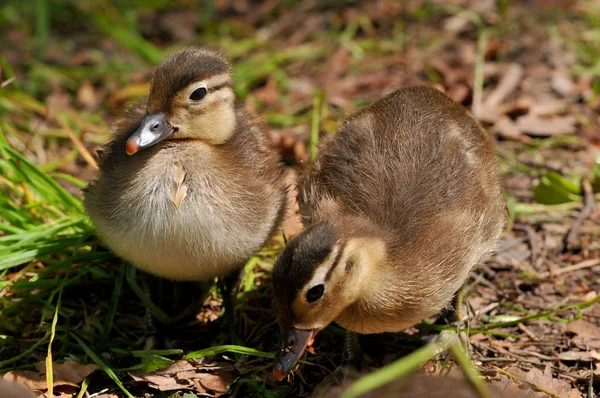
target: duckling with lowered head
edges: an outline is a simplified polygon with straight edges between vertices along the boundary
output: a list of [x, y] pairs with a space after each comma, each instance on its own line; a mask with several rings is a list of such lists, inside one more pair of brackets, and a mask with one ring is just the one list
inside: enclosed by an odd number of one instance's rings
[[230, 64], [218, 52], [191, 46], [166, 58], [155, 70], [147, 103], [134, 109], [117, 125], [114, 137], [101, 160], [99, 177], [85, 191], [85, 207], [102, 241], [119, 256], [151, 274], [173, 280], [199, 281], [228, 274], [240, 268], [267, 240], [278, 225], [283, 212], [285, 195], [281, 164], [277, 155], [265, 147], [263, 134], [257, 124], [236, 101]]
[[273, 373], [278, 380], [289, 374], [318, 331], [334, 321], [349, 331], [365, 334], [400, 331], [442, 310], [465, 282], [470, 272], [492, 249], [505, 224], [505, 206], [501, 189], [492, 140], [464, 108], [433, 88], [411, 87], [394, 92], [348, 118], [336, 134], [322, 144], [316, 161], [304, 174], [298, 197], [305, 230], [290, 241], [274, 266], [272, 281], [278, 307], [282, 338]]

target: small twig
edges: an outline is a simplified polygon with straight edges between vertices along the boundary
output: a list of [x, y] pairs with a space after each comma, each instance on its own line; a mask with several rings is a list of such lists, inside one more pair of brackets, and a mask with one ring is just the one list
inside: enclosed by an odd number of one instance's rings
[[519, 225], [514, 225], [513, 229], [527, 233], [527, 239], [530, 247], [531, 253], [530, 258], [531, 264], [535, 269], [535, 263], [539, 249], [537, 243], [537, 237], [535, 232], [530, 225], [518, 224]]
[[519, 349], [512, 349], [512, 353], [523, 356], [532, 356], [540, 359], [546, 361], [557, 361], [558, 358], [545, 355], [532, 351], [523, 350]]
[[483, 91], [484, 75], [485, 53], [487, 42], [487, 33], [484, 29], [480, 29], [477, 44], [477, 53], [475, 65], [473, 88], [472, 112], [476, 117], [481, 116], [483, 106], [482, 101]]
[[496, 308], [501, 304], [497, 302], [492, 302], [494, 303], [491, 303], [485, 307], [477, 311], [475, 315], [475, 318], [478, 318], [488, 313]]
[[544, 388], [527, 381], [521, 377], [513, 374], [509, 372], [495, 366], [494, 367], [498, 372], [503, 374], [513, 379], [522, 383], [525, 383], [532, 386], [536, 391], [542, 392], [548, 395], [553, 398], [560, 398], [559, 396], [549, 391]]
[[597, 296], [592, 299], [586, 301], [568, 305], [564, 306], [559, 306], [551, 310], [543, 311], [539, 313], [526, 316], [513, 321], [499, 322], [485, 325], [481, 328], [484, 330], [489, 330], [515, 326], [521, 323], [541, 319], [546, 318], [555, 314], [559, 312], [568, 310], [577, 309], [579, 312], [584, 309], [599, 302], [600, 302], [600, 296]]
[[15, 76], [13, 76], [8, 79], [0, 83], [0, 88], [3, 88], [7, 86], [15, 80]]
[[594, 364], [590, 363], [590, 374], [589, 378], [587, 396], [588, 398], [592, 398], [595, 396], [594, 391], [593, 384], [594, 374], [593, 365]]
[[496, 111], [496, 109], [520, 84], [524, 72], [523, 67], [518, 64], [514, 63], [509, 66], [494, 91], [491, 92], [484, 102], [483, 107], [490, 110]]
[[600, 259], [592, 259], [588, 260], [562, 268], [554, 270], [541, 273], [538, 276], [541, 278], [547, 278], [551, 276], [556, 276], [586, 268], [590, 268], [595, 266], [600, 265]]
[[0, 291], [0, 297], [6, 296], [10, 291], [14, 284], [18, 282], [21, 278], [33, 268], [38, 265], [38, 262], [34, 261], [28, 264], [20, 270], [8, 280], [6, 285]]
[[82, 141], [75, 135], [70, 127], [59, 117], [55, 117], [55, 119], [60, 126], [66, 131], [69, 136], [71, 140], [75, 145], [84, 159], [94, 170], [98, 171], [99, 169], [97, 163], [93, 157], [84, 145]]
[[532, 340], [537, 341], [539, 340], [537, 336], [528, 328], [524, 325], [524, 324], [520, 323], [516, 326], [531, 338]]
[[569, 251], [580, 247], [580, 242], [578, 237], [580, 228], [586, 218], [589, 217], [594, 206], [594, 194], [593, 189], [589, 180], [583, 178], [581, 183], [584, 196], [584, 206], [568, 234], [565, 241], [566, 243], [566, 247]]

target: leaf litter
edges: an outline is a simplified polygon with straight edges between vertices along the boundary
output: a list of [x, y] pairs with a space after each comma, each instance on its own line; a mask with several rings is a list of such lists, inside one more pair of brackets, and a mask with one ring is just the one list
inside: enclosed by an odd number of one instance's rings
[[[67, 32], [69, 24], [52, 24], [45, 56], [34, 63], [26, 47], [13, 44], [33, 40], [26, 24], [10, 24], [1, 31], [11, 38], [3, 52], [0, 100], [3, 133], [11, 146], [50, 172], [66, 173], [88, 181], [96, 174], [81, 155], [70, 156], [74, 146], [55, 116], [64, 115], [75, 136], [92, 154], [109, 137], [108, 128], [126, 106], [148, 93], [148, 82], [158, 47], [168, 52], [187, 43], [223, 45], [236, 69], [239, 92], [249, 109], [263, 117], [273, 145], [291, 167], [289, 182], [307, 162], [313, 93], [323, 91], [325, 106], [318, 128], [323, 136], [336, 130], [345, 115], [402, 86], [419, 83], [431, 83], [471, 110], [497, 141], [511, 221], [495, 255], [472, 276], [461, 326], [468, 331], [471, 357], [490, 383], [499, 386], [528, 386], [540, 396], [576, 397], [600, 391], [600, 306], [597, 299], [600, 292], [600, 211], [598, 189], [592, 193], [593, 205], [587, 206], [582, 180], [589, 177], [594, 188], [600, 186], [590, 171], [600, 161], [600, 108], [597, 29], [595, 1], [534, 1], [531, 7], [512, 2], [454, 0], [433, 2], [380, 0], [341, 7], [309, 1], [292, 4], [271, 0], [256, 8], [247, 2], [217, 1], [212, 9], [199, 10], [182, 1], [171, 9], [131, 9], [129, 17], [137, 16], [139, 28], [132, 42], [108, 34], [94, 10], [88, 26], [73, 25], [74, 32]], [[176, 360], [169, 367], [147, 374], [137, 371], [119, 372], [127, 388], [144, 397], [167, 391], [188, 391], [208, 396], [277, 393], [281, 395], [306, 396], [329, 373], [321, 367], [304, 365], [294, 383], [282, 387], [270, 377], [268, 358], [225, 360], [219, 355], [204, 363]], [[136, 366], [130, 355], [112, 353], [109, 348], [129, 349], [144, 331], [143, 307], [126, 286], [120, 294], [109, 347], [92, 337], [101, 326], [112, 294], [118, 261], [79, 267], [93, 272], [64, 292], [69, 302], [61, 307], [61, 320], [85, 326], [86, 341], [110, 363]], [[2, 360], [22, 354], [40, 334], [41, 302], [49, 291], [32, 277], [50, 281], [44, 274], [58, 260], [49, 256], [21, 271], [12, 268], [2, 279], [3, 310], [17, 304], [32, 310], [19, 317], [7, 316], [0, 328], [9, 339], [0, 346]], [[268, 274], [275, 254], [282, 244], [278, 239], [254, 260], [236, 314], [240, 335], [247, 336], [246, 345], [272, 352], [277, 348]], [[106, 397], [123, 396], [100, 371], [83, 376], [87, 357], [67, 343], [69, 334], [59, 330], [56, 343], [67, 360], [73, 354], [78, 360], [54, 365], [54, 385], [63, 396], [75, 396], [84, 376], [92, 379], [90, 391]], [[379, 366], [402, 356], [421, 344], [420, 336], [431, 332], [426, 323], [394, 336], [361, 336], [361, 343]], [[221, 301], [214, 293], [207, 301], [194, 332], [181, 338], [181, 345], [193, 350], [223, 343], [225, 333], [217, 326]], [[320, 333], [317, 354], [307, 358], [332, 371], [340, 361], [340, 331], [334, 327]], [[32, 369], [42, 353], [34, 350], [14, 364], [28, 369], [3, 368], [5, 378], [14, 376], [41, 393], [47, 388], [43, 371]], [[297, 215], [291, 211], [283, 225], [288, 237], [300, 230]], [[61, 180], [69, 191], [79, 197], [80, 187]], [[424, 365], [425, 372], [437, 374], [437, 362]], [[66, 36], [77, 45], [60, 45]], [[113, 20], [121, 30], [128, 21]], [[26, 290], [29, 283], [38, 283], [36, 290]], [[475, 83], [478, 72], [482, 77], [481, 87]]]

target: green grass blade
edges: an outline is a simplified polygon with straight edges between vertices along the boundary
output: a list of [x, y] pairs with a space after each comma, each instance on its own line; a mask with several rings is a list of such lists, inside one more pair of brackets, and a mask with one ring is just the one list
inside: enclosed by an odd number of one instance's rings
[[90, 347], [86, 344], [76, 335], [72, 333], [71, 336], [75, 339], [90, 358], [102, 369], [129, 398], [135, 398], [124, 386], [120, 380], [114, 372], [96, 353], [92, 351]]
[[207, 356], [211, 356], [227, 352], [232, 353], [248, 355], [274, 359], [276, 354], [265, 352], [242, 346], [234, 345], [222, 345], [208, 348], [190, 353], [185, 356], [188, 359], [197, 359], [202, 358]]

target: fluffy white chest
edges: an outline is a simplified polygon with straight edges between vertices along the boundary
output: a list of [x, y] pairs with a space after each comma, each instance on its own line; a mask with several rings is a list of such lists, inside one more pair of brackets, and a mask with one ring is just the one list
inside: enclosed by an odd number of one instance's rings
[[[106, 198], [113, 202], [107, 215], [94, 215], [95, 211], [90, 212], [100, 237], [115, 252], [138, 267], [156, 275], [179, 280], [201, 280], [225, 274], [242, 265], [260, 247], [271, 231], [277, 210], [276, 195], [253, 195], [231, 180], [228, 187], [216, 181], [206, 171], [190, 173], [182, 162], [174, 161], [168, 167], [158, 168], [150, 166], [140, 170], [131, 180], [127, 189]], [[255, 213], [252, 207], [244, 205], [257, 199], [266, 210], [263, 215]]]

